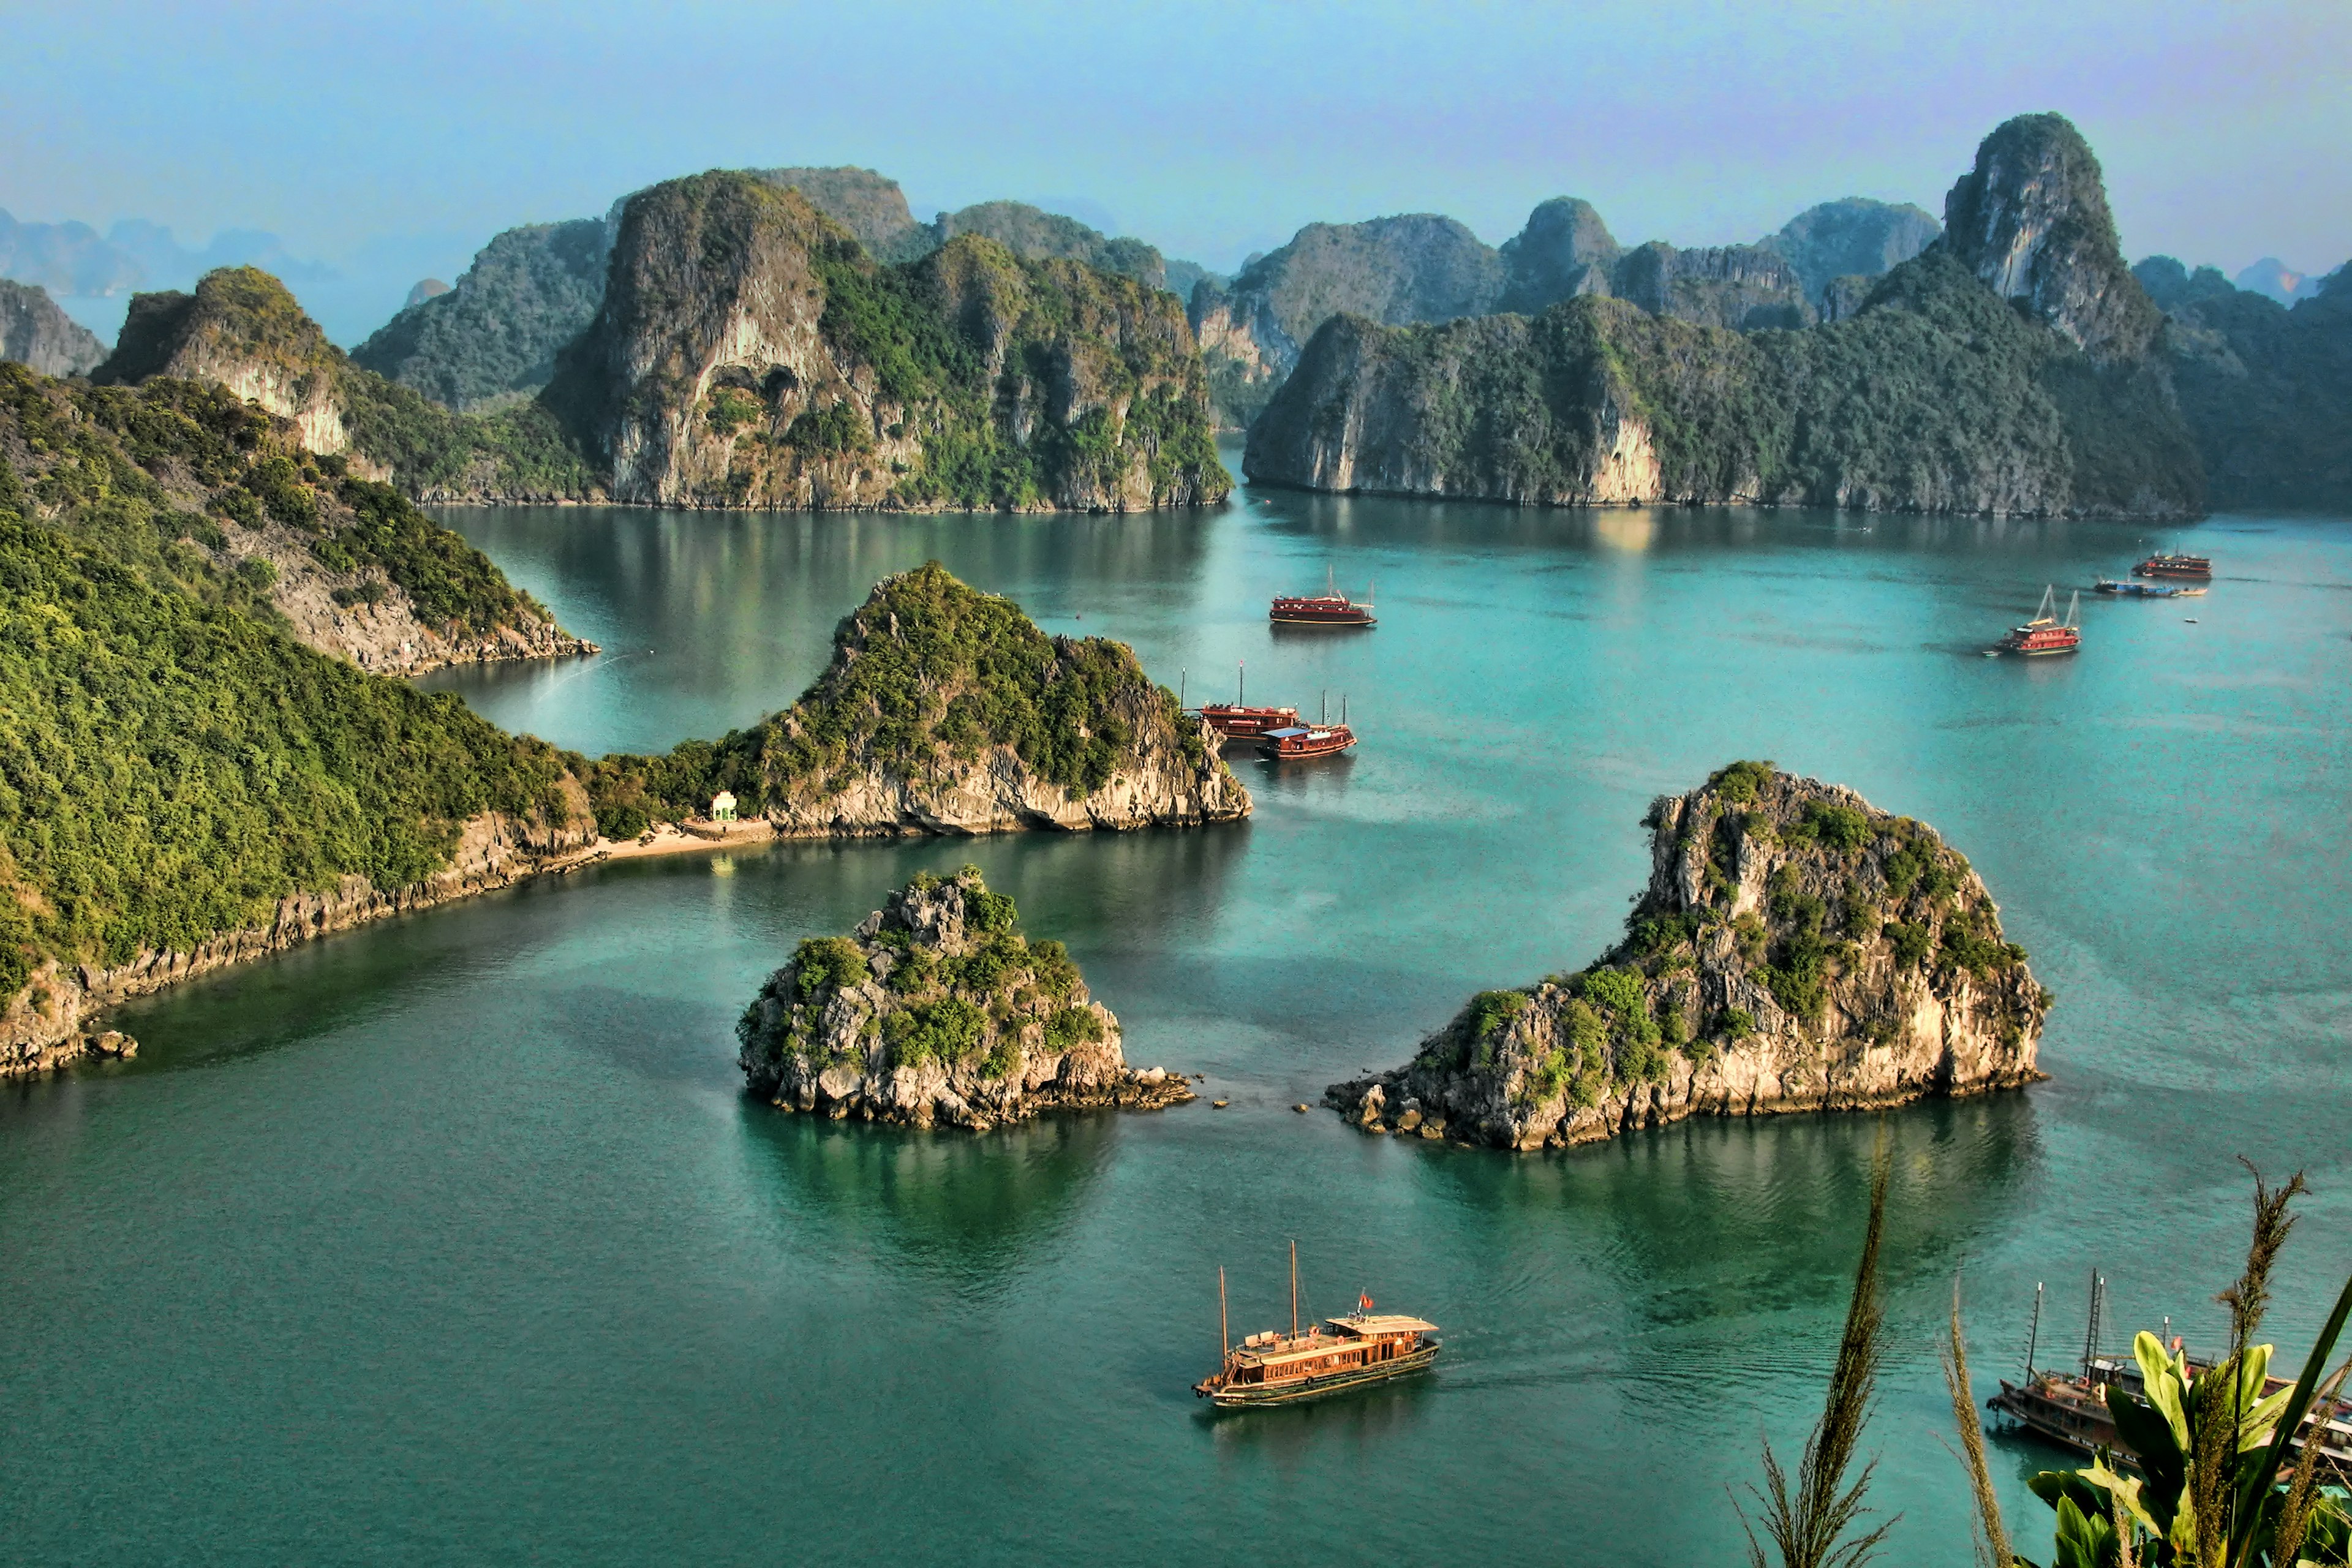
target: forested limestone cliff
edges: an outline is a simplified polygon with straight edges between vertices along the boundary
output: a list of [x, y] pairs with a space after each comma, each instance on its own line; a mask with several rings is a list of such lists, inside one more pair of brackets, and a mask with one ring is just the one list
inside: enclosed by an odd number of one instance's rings
[[2201, 468], [2154, 343], [2161, 317], [2123, 264], [2091, 153], [2072, 127], [2056, 116], [2030, 116], [1996, 131], [1947, 203], [1950, 232], [1928, 251], [1889, 272], [1853, 317], [1802, 331], [1736, 331], [1669, 319], [1597, 294], [1581, 294], [1531, 318], [1496, 315], [1404, 330], [1342, 315], [1320, 328], [1293, 375], [1252, 428], [1244, 467], [1250, 479], [1313, 489], [1486, 499], [1529, 504], [1742, 501], [2028, 515], [2197, 516], [2205, 504]]
[[2002, 935], [1997, 908], [1969, 864], [1923, 825], [1874, 809], [1853, 792], [1780, 773], [1768, 763], [1739, 763], [1717, 773], [1703, 788], [1653, 804], [1651, 881], [1627, 921], [1627, 940], [1590, 968], [1516, 989], [1479, 994], [1402, 1068], [1331, 1088], [1325, 1100], [1363, 1129], [1522, 1150], [1571, 1145], [1690, 1116], [1870, 1108], [2032, 1082], [2039, 1036], [2051, 1000]]
[[591, 330], [567, 353], [544, 398], [583, 438], [614, 499], [672, 505], [824, 508], [1128, 510], [1220, 500], [1230, 488], [1211, 440], [1204, 377], [1179, 303], [1171, 296], [1074, 261], [1023, 259], [990, 239], [964, 234], [915, 263], [887, 268], [798, 194], [747, 175], [719, 172], [667, 183], [633, 196], [624, 214], [604, 303]]

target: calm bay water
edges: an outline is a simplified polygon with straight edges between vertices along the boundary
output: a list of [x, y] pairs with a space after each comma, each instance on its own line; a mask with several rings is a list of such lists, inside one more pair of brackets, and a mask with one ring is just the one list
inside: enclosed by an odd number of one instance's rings
[[[2058, 1002], [2035, 1090], [1895, 1113], [1894, 1357], [1872, 1436], [1899, 1561], [1966, 1563], [1966, 1500], [1932, 1353], [1955, 1270], [1964, 1268], [1980, 1393], [2021, 1360], [2034, 1281], [2051, 1281], [2045, 1362], [2078, 1348], [2087, 1268], [2104, 1267], [2122, 1332], [2164, 1316], [2209, 1343], [2244, 1230], [2241, 1152], [2317, 1187], [2284, 1270], [2272, 1331], [2296, 1357], [2352, 1256], [2352, 952], [2345, 807], [2352, 794], [2352, 531], [2340, 522], [2232, 517], [2182, 530], [1718, 510], [1562, 513], [1255, 493], [1219, 511], [1139, 519], [886, 520], [537, 510], [447, 514], [604, 657], [440, 679], [496, 721], [592, 752], [716, 733], [788, 702], [823, 666], [832, 628], [879, 575], [935, 557], [1061, 632], [1119, 637], [1193, 700], [1226, 693], [1243, 658], [1254, 700], [1348, 701], [1364, 744], [1345, 762], [1276, 774], [1237, 760], [1260, 810], [1231, 830], [774, 850], [613, 867], [360, 931], [125, 1009], [141, 1059], [0, 1092], [0, 1536], [22, 1562], [451, 1560], [1374, 1563], [1415, 1551], [1506, 1563], [1728, 1561], [1740, 1539], [1726, 1489], [1754, 1479], [1760, 1434], [1792, 1454], [1816, 1407], [1852, 1267], [1874, 1121], [1858, 1117], [1693, 1123], [1566, 1155], [1523, 1157], [1367, 1139], [1290, 1107], [1339, 1077], [1401, 1059], [1471, 991], [1578, 965], [1608, 945], [1645, 869], [1642, 810], [1734, 756], [1768, 756], [1934, 823], [1973, 858]], [[1202, 1072], [1231, 1110], [1063, 1119], [983, 1137], [814, 1123], [745, 1103], [732, 1066], [734, 1015], [799, 937], [849, 926], [910, 872], [972, 860], [1019, 900], [1031, 934], [1065, 939], [1126, 1027], [1129, 1058]], [[1320, 1407], [1205, 1418], [1186, 1387], [1214, 1362], [1216, 1265], [1232, 1271], [1237, 1331], [1276, 1322], [1294, 1236], [1312, 1310], [1337, 1311], [1360, 1289], [1445, 1326], [1448, 1359], [1433, 1379]], [[2050, 584], [2085, 584], [2156, 544], [2209, 550], [2221, 573], [2209, 597], [2170, 605], [2084, 602], [2085, 653], [2031, 666], [1975, 657]], [[1382, 624], [1370, 634], [1278, 636], [1261, 618], [1271, 593], [1320, 584], [1328, 566], [1350, 591], [1376, 581]], [[2020, 1479], [2057, 1457], [2012, 1440], [1996, 1447], [2018, 1535], [2046, 1543], [2048, 1517]]]

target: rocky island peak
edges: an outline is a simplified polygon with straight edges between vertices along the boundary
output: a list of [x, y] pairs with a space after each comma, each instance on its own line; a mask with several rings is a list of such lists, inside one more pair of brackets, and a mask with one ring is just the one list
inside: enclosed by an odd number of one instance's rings
[[1521, 1150], [1582, 1143], [1690, 1116], [1870, 1108], [2032, 1082], [2039, 1037], [2051, 1001], [2001, 931], [1997, 906], [1968, 860], [1923, 824], [1877, 810], [1850, 789], [1782, 773], [1769, 763], [1741, 762], [1717, 771], [1701, 789], [1654, 801], [1644, 822], [1652, 833], [1652, 873], [1619, 944], [1589, 968], [1513, 989], [1480, 993], [1402, 1068], [1331, 1087], [1325, 1100], [1362, 1128]]
[[808, 939], [767, 980], [739, 1022], [740, 1061], [749, 1093], [781, 1109], [923, 1127], [943, 1124], [981, 1131], [1056, 1109], [1160, 1109], [1193, 1098], [1183, 1077], [1156, 1067], [1136, 1071], [1124, 1060], [1118, 1020], [1092, 996], [1060, 942], [1028, 942], [1011, 897], [989, 891], [978, 868], [968, 865], [950, 878], [919, 873], [846, 936]]

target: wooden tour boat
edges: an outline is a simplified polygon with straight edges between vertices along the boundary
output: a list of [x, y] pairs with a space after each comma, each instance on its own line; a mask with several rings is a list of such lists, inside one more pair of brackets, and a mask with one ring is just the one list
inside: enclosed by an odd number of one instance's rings
[[2104, 595], [2137, 598], [2166, 598], [2200, 594], [2205, 590], [2158, 585], [2142, 582], [2108, 580], [2102, 576], [2095, 583], [2095, 592]]
[[1347, 700], [1344, 693], [1342, 721], [1333, 725], [1328, 719], [1328, 692], [1324, 699], [1323, 720], [1315, 726], [1290, 725], [1266, 730], [1260, 734], [1260, 757], [1272, 762], [1310, 759], [1339, 754], [1351, 749], [1358, 740], [1346, 721]]
[[2014, 627], [1990, 652], [2036, 656], [2073, 653], [2081, 646], [2081, 636], [2078, 626], [2079, 593], [2073, 595], [2064, 623], [2058, 622], [2053, 616], [2054, 585], [2047, 588], [2035, 617], [2024, 626]]
[[1319, 595], [1277, 596], [1272, 602], [1269, 617], [1274, 623], [1338, 626], [1370, 626], [1376, 624], [1371, 602], [1356, 603], [1339, 592], [1327, 574], [1327, 592]]
[[1428, 1370], [1440, 1352], [1435, 1325], [1412, 1316], [1373, 1313], [1370, 1297], [1360, 1294], [1357, 1312], [1311, 1324], [1302, 1332], [1298, 1321], [1296, 1242], [1291, 1243], [1291, 1327], [1288, 1335], [1273, 1330], [1249, 1335], [1239, 1349], [1231, 1345], [1223, 1270], [1218, 1270], [1222, 1362], [1219, 1371], [1193, 1385], [1196, 1396], [1209, 1399], [1220, 1408], [1234, 1408], [1301, 1403]]
[[[2043, 1292], [2038, 1286], [2023, 1383], [2000, 1380], [2000, 1391], [1987, 1401], [1988, 1409], [2007, 1417], [2011, 1426], [2085, 1455], [2111, 1454], [2118, 1464], [2137, 1468], [2137, 1452], [2122, 1438], [2107, 1401], [2110, 1387], [2144, 1395], [2145, 1379], [2135, 1358], [2100, 1355], [2098, 1342], [2105, 1294], [2105, 1280], [2093, 1274], [2090, 1322], [2076, 1373], [2032, 1369]], [[2352, 1486], [2352, 1416], [2321, 1400], [2307, 1413], [2288, 1451], [2296, 1458], [2307, 1442], [2320, 1444], [2319, 1473], [2323, 1482]], [[2293, 1380], [2269, 1375], [2262, 1391], [2264, 1398], [2291, 1387]], [[2191, 1380], [2213, 1368], [2210, 1359], [2189, 1357]], [[2167, 1336], [2166, 1349], [2178, 1353], [2183, 1345], [2179, 1338]]]
[[1232, 703], [1203, 703], [1197, 712], [1223, 739], [1255, 739], [1274, 730], [1297, 725], [1298, 713], [1293, 706], [1251, 707], [1245, 705], [1245, 664], [1237, 668], [1236, 700]]
[[2158, 552], [2151, 555], [2133, 567], [2134, 575], [2141, 577], [2161, 577], [2207, 580], [2212, 576], [2211, 560], [2205, 556]]

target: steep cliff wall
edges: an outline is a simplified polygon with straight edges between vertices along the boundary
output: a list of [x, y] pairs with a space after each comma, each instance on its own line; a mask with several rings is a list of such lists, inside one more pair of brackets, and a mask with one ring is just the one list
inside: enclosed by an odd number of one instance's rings
[[1008, 600], [971, 590], [935, 563], [884, 581], [836, 632], [832, 665], [793, 707], [719, 743], [693, 742], [663, 758], [612, 757], [592, 765], [588, 780], [598, 819], [617, 837], [649, 820], [689, 815], [723, 787], [786, 837], [849, 837], [1189, 826], [1236, 819], [1250, 813], [1250, 796], [1220, 758], [1206, 726], [1180, 713], [1173, 694], [1150, 681], [1129, 647], [1108, 640], [1047, 637]]
[[1175, 299], [1076, 263], [1022, 260], [991, 240], [965, 235], [907, 268], [885, 268], [799, 195], [741, 174], [716, 173], [658, 185], [632, 198], [625, 212], [604, 300], [593, 328], [568, 354], [546, 398], [580, 431], [604, 467], [615, 499], [668, 505], [1126, 510], [1218, 500], [1231, 487], [1214, 455], [1202, 369]]
[[[1667, 319], [1588, 292], [1527, 321], [1491, 317], [1403, 330], [1343, 317], [1327, 324], [1252, 428], [1244, 468], [1252, 479], [1308, 487], [1557, 504], [1651, 500], [1791, 503], [2004, 514], [2183, 517], [2203, 510], [2203, 473], [2161, 363], [2125, 352], [2153, 309], [2114, 250], [2095, 166], [2061, 159], [2063, 182], [2032, 158], [1987, 155], [1953, 200], [1969, 232], [2021, 237], [1995, 274], [2025, 289], [2017, 310], [1979, 275], [1983, 247], [1939, 244], [1889, 273], [1846, 319], [1805, 331], [1735, 332]], [[2053, 216], [2055, 189], [2082, 200], [2082, 212]]]
[[43, 287], [0, 279], [0, 359], [17, 362], [40, 374], [54, 375], [85, 375], [105, 358], [106, 351], [96, 336], [66, 315]]
[[1877, 811], [1851, 791], [1779, 773], [1769, 763], [1734, 763], [1700, 789], [1652, 806], [1652, 879], [1628, 921], [1628, 939], [1591, 969], [1475, 997], [1402, 1068], [1331, 1088], [1325, 1100], [1363, 1129], [1523, 1150], [1570, 1145], [1691, 1116], [1867, 1108], [2030, 1083], [2049, 998], [2001, 933], [1997, 907], [1966, 860], [1923, 825]]
[[2002, 298], [2019, 301], [2099, 364], [2138, 359], [2149, 350], [2162, 317], [2125, 263], [2096, 158], [2078, 131], [2061, 115], [2045, 113], [2017, 117], [2004, 123], [1980, 143], [1974, 164], [1947, 195], [1943, 247]]
[[1193, 1098], [1181, 1077], [1156, 1068], [1136, 1071], [1124, 1062], [1118, 1022], [1088, 991], [1059, 942], [1031, 943], [1023, 936], [1012, 899], [988, 891], [977, 869], [969, 866], [951, 879], [919, 876], [845, 937], [804, 940], [791, 961], [771, 975], [739, 1022], [740, 1060], [751, 1094], [781, 1109], [927, 1127], [940, 1123], [980, 1131], [1058, 1108], [1159, 1109]]

